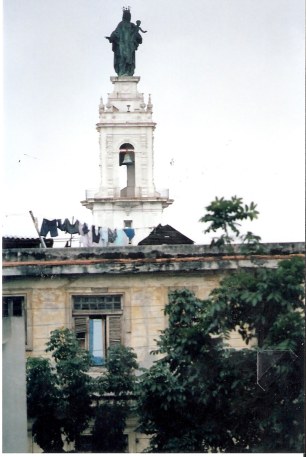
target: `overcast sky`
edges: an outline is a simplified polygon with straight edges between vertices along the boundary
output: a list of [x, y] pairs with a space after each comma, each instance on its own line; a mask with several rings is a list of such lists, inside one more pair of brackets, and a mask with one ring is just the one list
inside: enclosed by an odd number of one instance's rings
[[265, 242], [303, 241], [304, 235], [304, 0], [129, 0], [127, 4], [117, 0], [4, 0], [4, 191], [3, 235], [37, 236], [28, 212], [31, 209], [41, 224], [42, 218], [78, 218], [91, 223], [91, 212], [80, 205], [85, 196], [85, 189], [99, 187], [98, 157], [99, 147], [97, 130], [99, 100], [113, 90], [109, 77], [114, 75], [112, 47], [104, 37], [113, 31], [122, 18], [122, 6], [131, 5], [132, 23], [139, 18], [146, 33], [136, 55], [136, 75], [141, 77], [138, 89], [146, 95], [152, 93], [153, 117], [157, 125], [155, 133], [155, 183], [157, 188], [170, 188], [170, 195], [176, 202], [164, 212], [162, 223], [171, 225], [198, 243], [208, 243], [211, 237], [203, 234], [203, 224], [197, 223], [205, 208], [215, 197], [239, 195], [247, 202], [256, 201], [260, 214], [259, 220], [246, 227], [260, 235]]

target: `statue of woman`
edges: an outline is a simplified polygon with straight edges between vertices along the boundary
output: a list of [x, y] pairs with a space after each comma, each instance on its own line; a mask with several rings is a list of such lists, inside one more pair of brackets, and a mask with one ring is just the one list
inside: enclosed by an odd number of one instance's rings
[[135, 69], [135, 52], [140, 44], [142, 43], [142, 38], [139, 31], [143, 29], [131, 22], [131, 14], [129, 8], [124, 8], [122, 20], [109, 37], [106, 37], [112, 45], [112, 49], [114, 53], [114, 69], [118, 76], [133, 76]]

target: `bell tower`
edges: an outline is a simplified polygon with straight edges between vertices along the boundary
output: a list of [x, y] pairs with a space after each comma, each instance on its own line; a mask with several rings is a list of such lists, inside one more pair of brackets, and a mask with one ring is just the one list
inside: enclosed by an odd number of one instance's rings
[[98, 191], [86, 191], [86, 200], [81, 203], [92, 211], [94, 224], [98, 226], [121, 229], [127, 227], [135, 228], [135, 237], [132, 244], [136, 244], [149, 234], [161, 221], [163, 209], [169, 206], [173, 201], [169, 197], [168, 189], [157, 191], [154, 184], [154, 130], [156, 125], [152, 119], [152, 107], [150, 94], [147, 103], [145, 103], [143, 94], [138, 92], [139, 76], [118, 76], [109, 78], [113, 85], [113, 92], [108, 95], [106, 106], [101, 98], [99, 109], [99, 121], [97, 128], [99, 135], [100, 152], [99, 156], [100, 178], [100, 185]]
[[141, 21], [131, 22], [130, 7], [123, 8], [122, 20], [107, 39], [112, 45], [112, 50], [114, 54], [114, 68], [117, 75], [110, 78], [113, 85], [113, 90], [108, 96], [106, 106], [101, 98], [99, 109], [99, 120], [97, 127], [99, 134], [100, 153], [99, 157], [100, 177], [100, 185], [98, 191], [86, 191], [86, 200], [81, 203], [92, 211], [94, 224], [103, 228], [118, 229], [133, 228], [135, 233], [132, 244], [136, 244], [144, 238], [160, 223], [163, 210], [173, 202], [169, 197], [168, 190], [156, 191], [154, 183], [154, 130], [156, 125], [152, 119], [152, 106], [150, 94], [146, 104], [143, 94], [138, 91], [139, 76], [134, 76], [136, 51], [142, 42], [141, 33], [147, 33], [140, 27]]

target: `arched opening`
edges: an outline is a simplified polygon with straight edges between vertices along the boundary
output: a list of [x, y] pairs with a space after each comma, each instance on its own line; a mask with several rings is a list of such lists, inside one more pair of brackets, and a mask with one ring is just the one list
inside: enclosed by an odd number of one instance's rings
[[129, 143], [125, 143], [120, 146], [119, 151], [119, 160], [120, 172], [119, 174], [120, 194], [121, 197], [135, 197], [135, 158], [134, 147]]

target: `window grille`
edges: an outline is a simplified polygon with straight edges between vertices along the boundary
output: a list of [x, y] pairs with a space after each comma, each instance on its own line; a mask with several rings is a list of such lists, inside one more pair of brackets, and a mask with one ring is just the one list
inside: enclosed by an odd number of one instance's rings
[[109, 295], [101, 296], [91, 295], [89, 296], [73, 296], [73, 307], [74, 311], [83, 310], [88, 311], [97, 310], [110, 312], [115, 311], [121, 311], [121, 295]]

